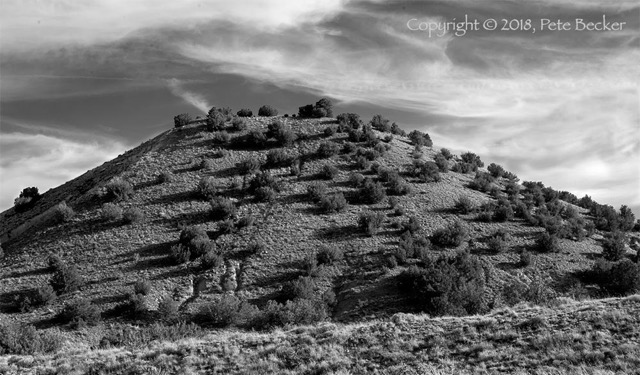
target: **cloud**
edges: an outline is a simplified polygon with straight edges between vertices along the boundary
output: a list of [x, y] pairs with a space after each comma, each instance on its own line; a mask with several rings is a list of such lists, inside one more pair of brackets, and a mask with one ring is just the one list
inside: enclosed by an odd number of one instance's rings
[[2, 133], [0, 140], [1, 159], [0, 164], [0, 210], [5, 210], [13, 205], [13, 201], [24, 187], [35, 186], [42, 192], [59, 185], [76, 177], [106, 161], [113, 159], [128, 148], [124, 143], [104, 138], [78, 140], [65, 138], [58, 135], [32, 134], [20, 132]]
[[182, 99], [186, 102], [192, 105], [204, 113], [207, 114], [209, 110], [212, 106], [202, 95], [192, 92], [185, 90], [181, 81], [177, 79], [173, 78], [167, 81], [168, 86], [172, 94]]

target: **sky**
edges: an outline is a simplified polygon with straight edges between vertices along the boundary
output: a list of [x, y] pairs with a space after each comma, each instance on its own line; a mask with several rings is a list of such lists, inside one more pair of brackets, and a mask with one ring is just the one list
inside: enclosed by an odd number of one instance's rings
[[[458, 153], [472, 150], [487, 163], [496, 162], [525, 180], [538, 181], [618, 208], [625, 203], [640, 217], [640, 6], [637, 1], [582, 0], [485, 1], [469, 0], [417, 1], [277, 0], [215, 1], [88, 0], [84, 1], [4, 0], [0, 2], [0, 210], [8, 209], [24, 187], [37, 186], [42, 192], [72, 179], [173, 126], [173, 115], [184, 112], [203, 116], [212, 105], [256, 109], [267, 103], [286, 113], [295, 113], [298, 107], [328, 96], [333, 100], [336, 112], [357, 112], [366, 120], [378, 112], [408, 130], [417, 129], [430, 133], [436, 147], [446, 147]], [[621, 22], [617, 30], [586, 30], [584, 24]], [[478, 24], [453, 24], [466, 19]]]

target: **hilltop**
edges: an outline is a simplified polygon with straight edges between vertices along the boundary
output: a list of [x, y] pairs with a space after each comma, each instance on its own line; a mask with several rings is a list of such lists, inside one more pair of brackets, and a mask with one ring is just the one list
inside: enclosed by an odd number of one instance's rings
[[[121, 330], [124, 337], [157, 321], [167, 326], [151, 328], [150, 338], [187, 341], [155, 346], [153, 354], [180, 349], [195, 354], [198, 369], [205, 369], [203, 351], [225, 363], [214, 365], [241, 373], [247, 368], [226, 365], [284, 357], [265, 348], [287, 344], [293, 353], [318, 347], [317, 359], [332, 352], [330, 371], [368, 372], [388, 366], [400, 372], [404, 361], [407, 368], [457, 372], [478, 364], [465, 357], [470, 352], [492, 370], [500, 370], [500, 355], [485, 356], [515, 342], [519, 358], [502, 370], [557, 365], [569, 370], [594, 364], [604, 369], [628, 371], [638, 350], [637, 331], [616, 334], [623, 324], [637, 325], [638, 299], [620, 297], [638, 291], [640, 276], [634, 249], [637, 227], [634, 216], [624, 206], [619, 210], [532, 182], [520, 182], [516, 175], [495, 164], [485, 166], [479, 156], [469, 152], [458, 156], [435, 147], [428, 133], [406, 132], [379, 115], [366, 123], [353, 113], [331, 118], [321, 102], [300, 109], [301, 117], [265, 116], [240, 118], [226, 109], [212, 109], [207, 119], [176, 118], [176, 127], [67, 183], [2, 214], [2, 264], [0, 320], [4, 325], [30, 324], [54, 335], [57, 349], [73, 343], [89, 351], [75, 354], [69, 362], [101, 362], [92, 358], [123, 356], [136, 365], [161, 367], [145, 349], [100, 349], [135, 346], [129, 340], [113, 338]], [[545, 345], [535, 340], [565, 340], [582, 335], [582, 346], [561, 359], [533, 353]], [[605, 338], [594, 339], [573, 325], [585, 310], [592, 319], [604, 322]], [[297, 364], [278, 364], [266, 371], [312, 371]], [[601, 346], [624, 344], [626, 349], [610, 359]], [[389, 351], [367, 359], [363, 351], [382, 345]], [[52, 367], [53, 356], [32, 358], [38, 366]], [[443, 333], [426, 344], [416, 338], [431, 332]], [[421, 311], [435, 316], [489, 314], [466, 318], [430, 318]], [[218, 331], [209, 337], [206, 330], [230, 328], [266, 332]], [[254, 353], [240, 359], [228, 350]], [[348, 336], [362, 337], [363, 342], [350, 342]], [[0, 353], [12, 351], [0, 342]], [[444, 360], [426, 367], [433, 358]]]

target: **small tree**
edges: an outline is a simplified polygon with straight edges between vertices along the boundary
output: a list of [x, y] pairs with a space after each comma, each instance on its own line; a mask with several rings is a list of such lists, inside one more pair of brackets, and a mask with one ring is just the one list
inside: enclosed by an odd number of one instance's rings
[[252, 117], [253, 115], [252, 111], [249, 109], [245, 109], [243, 108], [237, 112], [237, 116], [242, 117]]
[[625, 242], [625, 235], [620, 232], [613, 232], [607, 236], [603, 242], [602, 246], [603, 250], [602, 252], [603, 256], [606, 260], [613, 261], [617, 261], [623, 258], [626, 253]]
[[174, 127], [179, 128], [187, 125], [192, 121], [192, 117], [187, 113], [183, 113], [174, 117]]
[[271, 106], [268, 105], [264, 105], [260, 107], [258, 112], [258, 116], [262, 116], [267, 117], [276, 116], [278, 113], [277, 109]]

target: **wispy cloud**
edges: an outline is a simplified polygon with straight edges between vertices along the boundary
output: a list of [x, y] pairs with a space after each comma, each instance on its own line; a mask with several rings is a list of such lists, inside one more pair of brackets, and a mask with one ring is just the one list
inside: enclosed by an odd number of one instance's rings
[[168, 79], [167, 84], [172, 94], [182, 99], [186, 102], [192, 105], [198, 109], [202, 112], [206, 114], [212, 106], [208, 102], [204, 96], [200, 94], [188, 91], [189, 90], [184, 89], [183, 85], [177, 78], [173, 78], [169, 80]]

